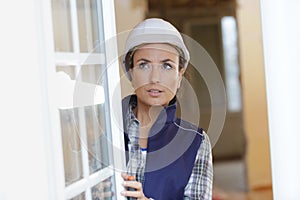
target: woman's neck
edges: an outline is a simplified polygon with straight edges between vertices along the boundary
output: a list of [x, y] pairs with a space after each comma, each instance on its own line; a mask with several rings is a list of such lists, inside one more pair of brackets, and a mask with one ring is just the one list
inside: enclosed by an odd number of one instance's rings
[[150, 129], [155, 122], [158, 117], [158, 116], [163, 108], [163, 106], [147, 106], [141, 103], [141, 104], [138, 103], [136, 109], [135, 107], [134, 113], [136, 117], [139, 121], [140, 122], [139, 139], [139, 143], [141, 148], [147, 148], [147, 145], [148, 137]]
[[146, 106], [142, 104], [137, 104], [139, 105], [135, 108], [134, 113], [138, 120], [139, 120], [141, 128], [142, 127], [148, 127], [153, 125], [157, 118], [163, 108], [163, 106]]

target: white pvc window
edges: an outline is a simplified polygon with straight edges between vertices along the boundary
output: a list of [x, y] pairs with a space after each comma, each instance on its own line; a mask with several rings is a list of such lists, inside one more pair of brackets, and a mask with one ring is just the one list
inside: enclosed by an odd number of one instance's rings
[[[61, 151], [56, 151], [57, 157], [61, 157], [62, 164], [60, 164], [63, 178], [56, 180], [62, 188], [64, 199], [80, 200], [119, 199], [120, 187], [120, 174], [114, 168], [122, 168], [122, 163], [124, 163], [124, 158], [117, 149], [123, 149], [123, 137], [118, 128], [121, 124], [121, 120], [113, 119], [112, 100], [112, 94], [114, 94], [114, 100], [121, 102], [120, 94], [116, 94], [119, 76], [117, 63], [110, 63], [108, 68], [108, 56], [117, 55], [116, 47], [107, 49], [103, 43], [115, 34], [114, 10], [113, 1], [89, 0], [51, 0], [52, 10], [53, 37], [55, 54], [54, 59], [56, 72], [59, 77], [58, 88], [60, 92], [58, 103], [59, 107], [60, 135], [61, 135], [60, 146]], [[111, 190], [115, 196], [103, 198], [103, 194]], [[111, 182], [111, 186], [105, 185]]]

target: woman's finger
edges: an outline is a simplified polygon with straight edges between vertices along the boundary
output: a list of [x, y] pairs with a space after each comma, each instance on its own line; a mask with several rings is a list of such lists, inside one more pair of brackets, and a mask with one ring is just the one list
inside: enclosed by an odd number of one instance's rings
[[135, 180], [135, 177], [127, 174], [128, 173], [121, 173], [122, 178], [126, 181], [128, 180], [131, 181]]
[[136, 181], [125, 181], [121, 184], [125, 187], [128, 187], [133, 188], [140, 191], [142, 190], [142, 184], [140, 182]]
[[122, 196], [131, 197], [140, 198], [144, 197], [144, 196], [143, 192], [139, 191], [122, 191], [121, 194]]

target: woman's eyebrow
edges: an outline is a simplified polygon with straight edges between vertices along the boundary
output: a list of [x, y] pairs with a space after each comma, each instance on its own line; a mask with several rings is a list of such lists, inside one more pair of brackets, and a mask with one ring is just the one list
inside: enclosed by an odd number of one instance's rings
[[168, 62], [177, 63], [171, 59], [165, 59], [160, 62], [162, 63]]
[[139, 59], [135, 62], [142, 62], [140, 61], [147, 62], [151, 62], [151, 61], [144, 58], [140, 58], [142, 59]]
[[[135, 62], [142, 62], [140, 61], [145, 62], [152, 62], [152, 61], [145, 58], [140, 58], [142, 59], [139, 59]], [[161, 60], [160, 63], [170, 62], [175, 63], [177, 63], [171, 59], [167, 58], [168, 59]]]

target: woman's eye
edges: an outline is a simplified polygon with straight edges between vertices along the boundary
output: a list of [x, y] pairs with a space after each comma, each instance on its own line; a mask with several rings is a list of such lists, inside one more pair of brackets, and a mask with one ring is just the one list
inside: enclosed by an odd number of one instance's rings
[[163, 65], [163, 69], [168, 70], [172, 69], [173, 68], [171, 64], [167, 63], [163, 63], [162, 67]]
[[149, 64], [145, 62], [141, 62], [143, 63], [139, 63], [138, 66], [139, 69], [148, 69], [149, 68]]

